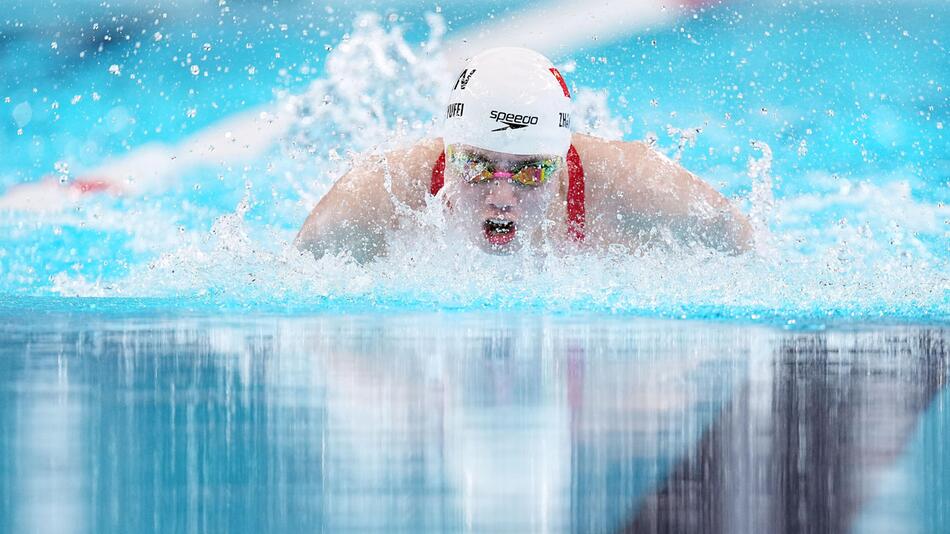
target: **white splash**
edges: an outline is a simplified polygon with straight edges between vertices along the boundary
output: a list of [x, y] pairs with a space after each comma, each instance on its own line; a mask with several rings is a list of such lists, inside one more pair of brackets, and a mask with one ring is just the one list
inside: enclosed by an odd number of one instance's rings
[[[440, 49], [444, 26], [440, 18], [431, 16], [429, 41], [418, 45], [409, 44], [397, 26], [386, 28], [377, 15], [363, 15], [349, 37], [326, 58], [326, 74], [301, 95], [283, 95], [281, 105], [296, 117], [273, 168], [248, 179], [246, 195], [232, 213], [218, 217], [209, 229], [179, 229], [188, 214], [171, 214], [149, 204], [131, 206], [102, 204], [95, 219], [102, 228], [129, 232], [151, 259], [131, 266], [128, 274], [115, 280], [90, 279], [72, 272], [58, 273], [51, 282], [51, 291], [59, 295], [197, 298], [226, 306], [328, 308], [339, 305], [442, 308], [543, 308], [548, 310], [740, 317], [897, 314], [950, 316], [947, 256], [934, 254], [928, 240], [946, 240], [950, 207], [914, 199], [909, 181], [899, 176], [837, 179], [830, 173], [810, 176], [817, 192], [776, 197], [771, 148], [755, 141], [745, 172], [752, 191], [745, 201], [754, 224], [759, 253], [733, 257], [702, 250], [615, 250], [605, 254], [556, 254], [547, 249], [504, 257], [488, 256], [463, 244], [445, 224], [440, 197], [429, 198], [425, 210], [405, 214], [413, 224], [389, 236], [389, 255], [362, 266], [345, 255], [328, 255], [317, 260], [291, 246], [300, 213], [283, 209], [288, 201], [310, 208], [347, 167], [354, 153], [405, 144], [434, 133], [447, 84]], [[629, 125], [609, 112], [606, 92], [580, 88], [576, 92], [575, 125], [578, 130], [609, 138], [622, 138]], [[677, 156], [690, 149], [702, 129], [669, 127]], [[37, 225], [89, 223], [90, 212], [62, 214], [60, 221], [38, 220]], [[297, 198], [281, 199], [274, 191], [290, 183]], [[269, 217], [261, 218], [260, 209], [273, 205]], [[123, 218], [132, 209], [138, 219]]]

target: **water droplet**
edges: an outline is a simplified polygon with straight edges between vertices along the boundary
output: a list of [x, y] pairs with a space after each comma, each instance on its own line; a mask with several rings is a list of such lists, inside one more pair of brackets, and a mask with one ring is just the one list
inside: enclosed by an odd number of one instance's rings
[[120, 76], [121, 74], [121, 70], [118, 64], [111, 64], [108, 70], [110, 74], [112, 74], [116, 76]]
[[197, 113], [197, 109], [195, 108], [190, 108], [186, 111], [186, 115], [188, 118], [192, 118], [196, 117]]
[[198, 65], [191, 65], [190, 70], [191, 74], [196, 76], [200, 74], [200, 69]]
[[153, 35], [153, 39], [157, 42], [162, 40], [163, 38], [163, 34], [160, 32], [155, 32]]
[[808, 153], [807, 144], [806, 140], [802, 139], [799, 144], [797, 151], [797, 152], [800, 157], [804, 157]]
[[202, 45], [202, 49], [206, 52], [210, 52], [212, 50], [212, 46], [211, 44], [206, 42]]
[[56, 41], [52, 41], [50, 47], [51, 45], [51, 49], [55, 50], [58, 49], [58, 44]]

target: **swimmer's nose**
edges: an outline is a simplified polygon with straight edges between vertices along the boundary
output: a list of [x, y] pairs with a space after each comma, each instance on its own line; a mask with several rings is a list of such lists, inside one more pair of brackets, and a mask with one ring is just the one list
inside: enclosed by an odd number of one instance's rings
[[[492, 181], [486, 201], [493, 207], [504, 210], [508, 210], [515, 206], [518, 200], [515, 191], [514, 185], [508, 179], [501, 179]], [[510, 173], [495, 173], [495, 176], [501, 178], [500, 174], [508, 174], [510, 177]]]

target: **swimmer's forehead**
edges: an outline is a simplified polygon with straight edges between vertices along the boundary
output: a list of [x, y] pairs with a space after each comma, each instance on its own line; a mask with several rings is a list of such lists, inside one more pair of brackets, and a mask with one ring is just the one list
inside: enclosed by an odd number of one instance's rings
[[452, 149], [464, 152], [471, 155], [494, 161], [520, 162], [525, 161], [535, 161], [545, 159], [553, 159], [559, 156], [547, 154], [531, 154], [527, 155], [521, 154], [513, 154], [482, 149], [466, 145], [454, 145]]

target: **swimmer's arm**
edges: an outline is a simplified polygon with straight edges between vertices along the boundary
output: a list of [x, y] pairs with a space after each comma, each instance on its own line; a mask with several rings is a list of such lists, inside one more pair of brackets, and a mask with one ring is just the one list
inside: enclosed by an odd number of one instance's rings
[[629, 205], [639, 217], [665, 224], [685, 241], [697, 241], [708, 247], [734, 254], [746, 252], [753, 247], [753, 231], [749, 220], [741, 211], [709, 184], [642, 142], [623, 143], [624, 157], [622, 175], [629, 177], [621, 188], [627, 192]]
[[309, 251], [318, 258], [326, 254], [349, 252], [358, 262], [366, 262], [386, 252], [385, 231], [395, 217], [393, 204], [385, 190], [379, 160], [369, 160], [358, 164], [336, 182], [330, 190], [318, 203], [304, 223], [295, 240], [295, 246], [301, 250]]
[[398, 226], [396, 203], [411, 210], [418, 210], [424, 206], [433, 164], [443, 150], [441, 138], [422, 140], [409, 147], [390, 151], [383, 156], [376, 155], [368, 157], [355, 164], [352, 170], [338, 180], [312, 211], [294, 242], [299, 249], [311, 251], [317, 258], [328, 253], [350, 252], [356, 261], [365, 262], [386, 253], [386, 231]]

